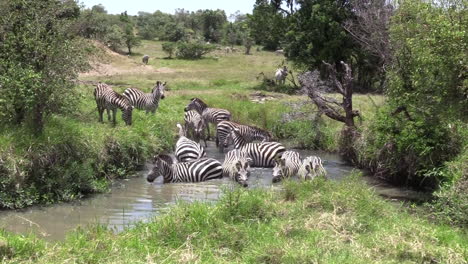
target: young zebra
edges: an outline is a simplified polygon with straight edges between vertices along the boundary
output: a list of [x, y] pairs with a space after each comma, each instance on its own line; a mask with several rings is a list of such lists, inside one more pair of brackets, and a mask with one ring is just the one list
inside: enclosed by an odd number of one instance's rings
[[164, 183], [189, 182], [197, 182], [206, 181], [214, 179], [222, 178], [223, 172], [221, 163], [215, 159], [207, 158], [192, 161], [173, 164], [170, 164], [171, 158], [166, 155], [162, 155], [155, 157], [154, 166], [151, 171], [147, 176], [147, 182], [153, 182], [157, 177], [162, 176], [164, 180]]
[[184, 131], [183, 127], [179, 124], [176, 125], [179, 129], [179, 138], [176, 144], [175, 155], [178, 161], [180, 162], [184, 162], [196, 160], [206, 156], [206, 153], [203, 147], [198, 143], [191, 140], [186, 137]]
[[289, 178], [298, 174], [299, 169], [302, 163], [299, 152], [294, 151], [285, 151], [275, 162], [275, 166], [273, 169], [273, 179], [272, 179], [274, 183], [280, 181], [284, 178]]
[[154, 114], [158, 107], [160, 99], [165, 99], [164, 92], [166, 83], [162, 83], [158, 80], [156, 84], [153, 88], [151, 93], [145, 93], [138, 89], [134, 88], [127, 88], [123, 94], [136, 109], [146, 110], [146, 115], [150, 112]]
[[117, 108], [121, 109], [122, 113], [122, 118], [129, 127], [132, 123], [132, 112], [133, 108], [128, 100], [123, 96], [119, 94], [113, 90], [107, 85], [103, 83], [99, 82], [96, 86], [94, 90], [94, 95], [96, 102], [98, 110], [99, 116], [99, 122], [103, 123], [103, 113], [106, 109], [109, 122], [111, 120], [110, 111], [112, 111], [112, 119], [114, 126], [116, 123], [116, 116]]
[[267, 131], [253, 126], [243, 125], [230, 121], [222, 121], [217, 124], [216, 140], [216, 144], [219, 148], [220, 152], [223, 152], [223, 148], [229, 145], [225, 146], [224, 143], [227, 136], [231, 131], [231, 130], [235, 128], [239, 129], [240, 133], [247, 143], [249, 143], [255, 140], [260, 140], [264, 142], [270, 141], [272, 137], [271, 133]]
[[298, 172], [299, 177], [304, 180], [308, 179], [312, 179], [316, 177], [317, 176], [326, 176], [326, 171], [323, 166], [322, 159], [316, 156], [310, 156], [306, 158], [302, 161], [302, 162]]
[[223, 169], [223, 176], [228, 177], [234, 180], [240, 184], [244, 187], [248, 187], [247, 181], [250, 174], [250, 163], [252, 163], [252, 160], [246, 153], [236, 149], [230, 151], [225, 155], [225, 159], [222, 165]]
[[239, 130], [235, 127], [231, 132], [226, 138], [225, 141], [233, 140], [234, 144], [234, 148], [246, 153], [252, 160], [251, 166], [256, 167], [273, 167], [274, 163], [274, 159], [281, 155], [286, 149], [281, 143], [275, 142], [251, 143], [247, 143], [243, 137], [240, 134]]
[[184, 110], [186, 112], [191, 110], [195, 110], [196, 111], [200, 114], [207, 125], [208, 139], [208, 141], [210, 137], [209, 124], [210, 123], [216, 124], [215, 125], [224, 120], [228, 120], [228, 122], [231, 118], [231, 113], [228, 111], [224, 109], [213, 108], [209, 108], [201, 99], [197, 98], [192, 98], [191, 101]]
[[202, 138], [205, 144], [205, 147], [207, 147], [206, 138], [205, 132], [206, 124], [199, 114], [195, 111], [191, 110], [186, 112], [185, 111], [184, 118], [185, 123], [184, 128], [187, 134], [187, 136], [198, 143]]

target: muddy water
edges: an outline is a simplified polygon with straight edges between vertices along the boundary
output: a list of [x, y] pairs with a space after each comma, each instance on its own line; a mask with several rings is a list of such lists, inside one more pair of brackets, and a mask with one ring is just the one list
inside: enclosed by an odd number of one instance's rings
[[[236, 185], [227, 178], [200, 183], [162, 184], [162, 177], [158, 178], [154, 183], [150, 184], [146, 181], [145, 177], [148, 171], [144, 170], [140, 172], [138, 177], [116, 182], [110, 193], [96, 195], [76, 202], [60, 204], [44, 207], [33, 207], [23, 210], [0, 212], [0, 227], [13, 232], [22, 233], [34, 232], [39, 236], [51, 241], [62, 240], [66, 233], [80, 226], [85, 226], [98, 223], [107, 225], [118, 232], [138, 221], [147, 221], [178, 201], [216, 201], [220, 196], [223, 188], [229, 188]], [[347, 175], [353, 168], [344, 164], [340, 158], [336, 155], [304, 150], [299, 150], [301, 156], [318, 155], [325, 161], [324, 166], [328, 173], [328, 177], [332, 179], [340, 179]], [[281, 183], [272, 185], [271, 168], [253, 168], [249, 182], [249, 188], [281, 188]], [[207, 155], [222, 161], [224, 158], [224, 154], [219, 153], [212, 142], [208, 142]], [[150, 169], [150, 163], [146, 168]]]

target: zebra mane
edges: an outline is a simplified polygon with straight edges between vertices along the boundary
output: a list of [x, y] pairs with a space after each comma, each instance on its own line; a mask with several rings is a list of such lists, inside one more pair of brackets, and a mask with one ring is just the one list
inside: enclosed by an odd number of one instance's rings
[[174, 163], [172, 157], [166, 154], [160, 154], [156, 156], [155, 157], [154, 161], [157, 161], [159, 159], [165, 162], [169, 165], [172, 165]]
[[204, 103], [201, 99], [197, 98], [191, 98], [191, 101], [202, 108], [203, 109], [207, 108], [208, 107], [206, 103]]
[[256, 130], [261, 133], [267, 134], [271, 139], [272, 135], [271, 132], [268, 131], [264, 129], [251, 125], [247, 125], [247, 126]]

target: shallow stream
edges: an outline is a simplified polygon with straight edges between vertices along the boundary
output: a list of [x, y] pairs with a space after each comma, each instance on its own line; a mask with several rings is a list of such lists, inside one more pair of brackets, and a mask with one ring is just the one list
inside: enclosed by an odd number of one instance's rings
[[[152, 184], [148, 183], [145, 177], [152, 165], [147, 163], [147, 169], [139, 172], [138, 177], [115, 182], [111, 192], [97, 195], [71, 203], [65, 203], [48, 206], [36, 206], [21, 210], [0, 211], [0, 228], [17, 233], [25, 233], [32, 232], [50, 241], [62, 240], [68, 232], [78, 227], [97, 223], [106, 225], [118, 232], [138, 221], [148, 221], [153, 216], [165, 210], [179, 200], [188, 201], [216, 201], [222, 193], [222, 189], [237, 184], [232, 182], [227, 178], [198, 183], [162, 184], [161, 176]], [[320, 156], [324, 162], [324, 166], [330, 179], [338, 180], [348, 175], [353, 168], [345, 164], [338, 155], [308, 150], [298, 150], [302, 157], [313, 155]], [[272, 184], [272, 168], [253, 168], [249, 182], [249, 188], [281, 188], [281, 183]], [[215, 158], [222, 162], [224, 155], [218, 151], [212, 142], [208, 142], [207, 156]]]

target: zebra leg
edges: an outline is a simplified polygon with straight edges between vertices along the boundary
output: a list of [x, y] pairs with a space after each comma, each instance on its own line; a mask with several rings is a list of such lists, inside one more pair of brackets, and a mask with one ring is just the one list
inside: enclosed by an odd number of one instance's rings
[[108, 109], [106, 109], [107, 114], [108, 118], [109, 123], [111, 120], [110, 110]]
[[116, 115], [117, 109], [113, 109], [112, 112], [113, 120], [113, 124], [116, 125]]
[[207, 127], [206, 125], [207, 131], [208, 136], [207, 136], [206, 140], [210, 140], [210, 134], [211, 136], [210, 132], [210, 128], [209, 130], [210, 124], [211, 123], [207, 122]]
[[98, 107], [99, 121], [101, 123], [103, 123], [103, 115], [104, 109], [100, 107]]

